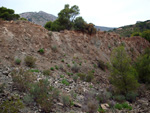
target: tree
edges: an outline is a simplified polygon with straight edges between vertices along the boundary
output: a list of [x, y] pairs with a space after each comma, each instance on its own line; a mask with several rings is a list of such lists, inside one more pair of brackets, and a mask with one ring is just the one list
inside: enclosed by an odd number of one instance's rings
[[74, 29], [77, 30], [84, 32], [86, 27], [86, 23], [82, 17], [77, 17], [74, 21]]
[[6, 7], [0, 7], [0, 18], [2, 18], [2, 19], [10, 21], [11, 20], [18, 20], [20, 16], [18, 14], [14, 14], [14, 10], [5, 8]]
[[131, 61], [129, 57], [128, 57], [126, 52], [123, 46], [121, 46], [113, 50], [111, 57], [111, 62], [110, 66], [111, 72], [110, 81], [112, 84], [116, 89], [116, 91], [120, 93], [125, 95], [130, 92], [136, 90], [139, 84], [138, 83], [136, 78], [137, 74], [136, 70], [131, 66], [130, 61]]
[[67, 4], [66, 4], [63, 10], [60, 11], [58, 15], [58, 21], [64, 30], [65, 29], [70, 30], [72, 28], [73, 24], [73, 22], [75, 18], [79, 13], [79, 9], [78, 6], [75, 5], [70, 8], [69, 9], [69, 5]]
[[138, 73], [138, 77], [140, 82], [146, 83], [150, 84], [150, 49], [148, 48], [147, 48], [144, 53], [144, 54], [140, 56], [137, 60], [135, 64], [136, 69]]

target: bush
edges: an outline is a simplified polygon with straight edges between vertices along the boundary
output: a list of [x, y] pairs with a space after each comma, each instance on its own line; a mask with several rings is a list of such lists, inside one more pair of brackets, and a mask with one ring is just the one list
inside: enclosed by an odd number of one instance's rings
[[150, 30], [147, 30], [142, 33], [142, 37], [144, 38], [150, 42]]
[[86, 24], [85, 28], [85, 32], [89, 34], [89, 35], [96, 34], [96, 27], [95, 29], [94, 24], [90, 23], [88, 24]]
[[31, 69], [28, 71], [32, 72], [36, 72], [38, 73], [41, 72], [37, 69]]
[[11, 97], [12, 98], [8, 100], [4, 100], [6, 101], [0, 103], [0, 113], [19, 113], [20, 111], [20, 109], [24, 108], [24, 106], [21, 100], [17, 98]]
[[90, 100], [87, 102], [86, 109], [85, 111], [89, 113], [96, 113], [98, 109], [98, 102], [94, 99], [92, 100]]
[[58, 70], [60, 68], [56, 65], [55, 64], [55, 69]]
[[67, 95], [63, 95], [62, 98], [63, 105], [66, 107], [71, 106], [71, 98]]
[[73, 79], [76, 83], [78, 79], [78, 77], [79, 76], [75, 75], [74, 74]]
[[44, 54], [44, 49], [42, 48], [37, 51], [41, 54]]
[[125, 109], [132, 110], [132, 108], [129, 104], [128, 106], [128, 102], [127, 104], [126, 102], [121, 104], [117, 104], [116, 103], [115, 108], [119, 110]]
[[53, 22], [52, 21], [50, 21], [48, 22], [43, 26], [48, 30], [51, 30], [51, 27]]
[[85, 81], [86, 79], [86, 74], [82, 73], [78, 73], [77, 76], [79, 76], [81, 80]]
[[74, 64], [71, 69], [73, 72], [77, 73], [79, 71], [79, 67], [75, 64]]
[[57, 46], [52, 46], [51, 48], [53, 52], [57, 52], [58, 51]]
[[98, 98], [99, 103], [107, 103], [108, 101], [112, 96], [113, 95], [109, 92], [105, 91], [103, 92], [102, 92], [97, 95], [97, 100]]
[[69, 86], [69, 82], [65, 79], [63, 79], [62, 81], [62, 85], [63, 84], [67, 86]]
[[133, 32], [131, 36], [133, 37], [134, 36], [141, 36], [141, 33], [139, 32], [135, 32], [134, 33]]
[[144, 54], [143, 54], [140, 56], [139, 57], [135, 63], [135, 67], [138, 73], [138, 78], [140, 82], [150, 84], [150, 49], [149, 48], [145, 50]]
[[118, 102], [124, 102], [125, 100], [125, 96], [121, 95], [117, 95], [112, 98]]
[[36, 58], [35, 58], [31, 56], [26, 56], [25, 58], [25, 62], [28, 67], [35, 67]]
[[116, 104], [114, 107], [119, 110], [122, 110], [122, 105], [120, 104]]
[[51, 67], [50, 70], [54, 71], [54, 67]]
[[102, 69], [104, 72], [107, 68], [107, 67], [103, 61], [101, 60], [99, 60], [98, 63], [98, 67]]
[[92, 71], [88, 72], [88, 73], [86, 77], [86, 82], [91, 82], [94, 77], [94, 75]]
[[51, 74], [50, 70], [43, 70], [43, 75], [50, 76], [48, 75], [52, 75]]
[[135, 101], [137, 96], [138, 96], [138, 94], [134, 92], [129, 92], [128, 94], [127, 92], [126, 99], [127, 100], [130, 102], [134, 102]]
[[36, 80], [36, 79], [32, 72], [26, 71], [25, 71], [22, 69], [18, 70], [20, 71], [15, 71], [17, 70], [12, 71], [11, 76], [12, 74], [13, 86], [16, 87], [19, 91], [24, 92], [25, 92], [29, 90], [29, 84]]
[[21, 59], [16, 59], [15, 62], [15, 64], [20, 65], [21, 63]]

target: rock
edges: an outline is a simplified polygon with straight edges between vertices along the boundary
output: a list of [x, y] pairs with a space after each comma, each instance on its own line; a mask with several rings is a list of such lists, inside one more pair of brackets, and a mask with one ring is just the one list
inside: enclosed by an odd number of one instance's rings
[[101, 108], [105, 110], [106, 110], [110, 107], [109, 106], [106, 102], [105, 104], [101, 104]]
[[7, 71], [3, 71], [3, 74], [7, 76], [8, 76], [9, 72]]
[[77, 107], [81, 108], [82, 106], [82, 105], [76, 102], [74, 102], [74, 106]]
[[57, 105], [62, 106], [64, 105], [61, 103], [57, 103]]

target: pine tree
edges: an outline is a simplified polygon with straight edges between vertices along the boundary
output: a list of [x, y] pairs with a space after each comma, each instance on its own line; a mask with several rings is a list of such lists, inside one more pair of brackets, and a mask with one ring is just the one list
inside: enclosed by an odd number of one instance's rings
[[131, 61], [126, 52], [123, 46], [121, 46], [113, 50], [111, 57], [111, 62], [110, 66], [111, 72], [110, 81], [115, 88], [118, 93], [126, 95], [128, 93], [132, 91], [135, 91], [138, 87], [138, 82], [136, 78], [137, 73], [135, 69], [134, 69], [130, 63], [131, 63]]

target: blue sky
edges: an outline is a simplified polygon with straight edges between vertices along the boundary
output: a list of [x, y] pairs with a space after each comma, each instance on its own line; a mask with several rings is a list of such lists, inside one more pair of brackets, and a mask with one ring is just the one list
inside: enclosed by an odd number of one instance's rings
[[57, 16], [57, 15], [61, 9], [63, 9], [65, 4], [69, 4], [70, 6], [77, 5], [78, 5], [80, 10], [80, 15], [78, 16], [82, 16], [86, 22], [87, 21], [89, 23], [91, 22], [95, 24], [96, 25], [101, 26], [114, 27], [118, 27], [131, 24], [135, 24], [137, 20], [138, 21], [141, 21], [150, 20], [150, 13], [149, 15], [150, 7], [150, 0], [0, 0], [0, 7], [3, 6], [9, 8], [14, 9], [16, 13], [30, 12], [34, 12], [43, 11], [54, 15]]

